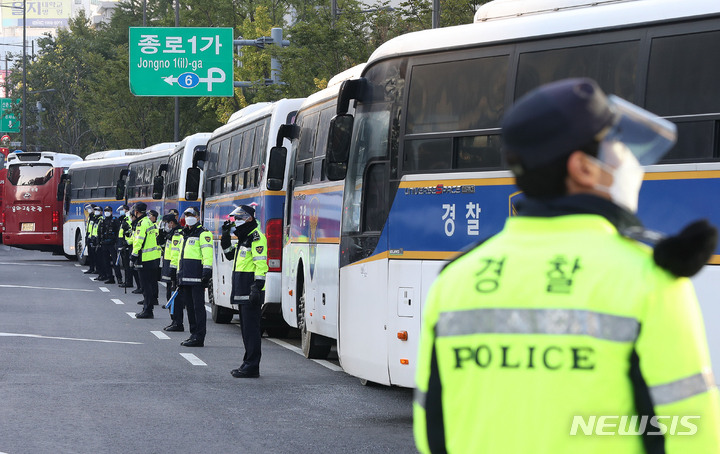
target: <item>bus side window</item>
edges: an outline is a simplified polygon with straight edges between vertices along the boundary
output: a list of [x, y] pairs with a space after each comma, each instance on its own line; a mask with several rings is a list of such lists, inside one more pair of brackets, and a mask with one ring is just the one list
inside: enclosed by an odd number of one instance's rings
[[387, 182], [388, 178], [386, 174], [387, 166], [387, 162], [371, 162], [366, 169], [366, 175], [364, 179], [363, 210], [364, 215], [363, 222], [363, 231], [368, 232], [377, 232], [381, 231], [387, 216], [387, 207], [388, 203], [387, 190]]
[[500, 135], [482, 135], [484, 136], [463, 137], [457, 138], [457, 146], [455, 160], [453, 168], [458, 169], [479, 169], [500, 168], [502, 165], [500, 142]]
[[403, 170], [408, 171], [448, 170], [452, 168], [452, 156], [453, 154], [451, 137], [441, 139], [414, 140], [405, 142]]

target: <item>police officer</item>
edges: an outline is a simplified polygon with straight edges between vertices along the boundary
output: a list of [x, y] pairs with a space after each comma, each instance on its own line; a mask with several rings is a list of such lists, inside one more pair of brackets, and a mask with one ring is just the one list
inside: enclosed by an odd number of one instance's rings
[[[182, 241], [182, 235], [177, 218], [172, 214], [167, 214], [162, 219], [162, 228], [158, 237], [158, 244], [163, 245], [163, 254], [161, 278], [166, 284], [166, 298], [169, 303], [172, 294], [177, 288], [176, 272], [171, 267], [172, 257], [179, 252], [179, 248]], [[182, 306], [179, 303], [170, 308], [171, 323], [163, 329], [169, 331], [181, 332], [184, 331]]]
[[[137, 212], [135, 210], [135, 204], [130, 208], [131, 226], [131, 236], [127, 239], [129, 248], [129, 257], [131, 256], [135, 241], [135, 233], [140, 219]], [[130, 264], [131, 271], [135, 282], [137, 283], [137, 288], [130, 293], [137, 294], [143, 294], [143, 290], [139, 275], [138, 269], [131, 263]], [[140, 303], [144, 305], [144, 300]]]
[[[187, 309], [188, 318], [191, 336], [180, 344], [187, 347], [203, 347], [206, 334], [205, 290], [208, 286], [212, 277], [213, 255], [213, 235], [199, 223], [199, 211], [194, 207], [190, 207], [184, 212], [185, 224], [177, 250], [173, 255], [171, 267], [174, 273], [173, 277], [177, 279], [178, 293], [175, 302], [175, 311], [182, 317], [182, 307]], [[178, 320], [182, 324], [182, 318]]]
[[84, 239], [85, 249], [87, 249], [88, 256], [86, 260], [86, 264], [90, 268], [82, 274], [95, 274], [94, 252], [90, 245], [90, 236], [93, 230], [94, 214], [93, 206], [88, 203], [84, 207], [87, 214], [86, 229]]
[[146, 215], [147, 205], [142, 202], [137, 202], [134, 207], [137, 217], [137, 225], [133, 242], [133, 248], [131, 258], [131, 262], [138, 271], [140, 281], [143, 291], [143, 310], [136, 314], [136, 318], [141, 319], [154, 318], [153, 306], [158, 304], [158, 279], [161, 253], [160, 248], [157, 244], [157, 226]]
[[[234, 221], [228, 221], [222, 226], [221, 247], [228, 260], [234, 260], [232, 279], [231, 304], [239, 304], [239, 310], [243, 342], [245, 350], [242, 366], [230, 372], [235, 378], [255, 378], [259, 376], [259, 365], [261, 357], [261, 313], [264, 294], [266, 274], [268, 270], [267, 259], [267, 241], [255, 217], [255, 208], [247, 205], [241, 205], [230, 214]], [[230, 235], [231, 229], [238, 240], [237, 244], [232, 244]]]
[[[122, 205], [117, 208], [118, 218], [118, 232], [116, 244], [117, 253], [121, 259], [115, 265], [115, 273], [118, 278], [118, 285], [125, 288], [133, 287], [133, 273], [129, 263], [130, 251], [130, 243], [132, 236], [132, 229], [130, 223], [129, 209], [127, 205]], [[121, 268], [124, 273], [124, 280], [121, 276]]]
[[100, 270], [102, 275], [97, 279], [103, 281], [107, 284], [114, 284], [115, 280], [113, 276], [113, 270], [117, 257], [116, 245], [118, 232], [118, 223], [116, 218], [112, 216], [113, 212], [112, 207], [106, 206], [103, 211], [103, 217], [98, 224], [98, 233], [99, 251], [98, 256], [99, 262], [102, 266]]
[[[509, 218], [502, 231], [446, 266], [432, 286], [424, 306], [416, 378], [413, 433], [420, 452], [584, 453], [691, 452], [720, 452], [720, 410], [700, 310], [690, 281], [685, 276], [698, 271], [714, 251], [718, 233], [707, 222], [695, 222], [678, 235], [660, 240], [653, 250], [632, 238], [651, 239], [635, 216], [644, 165], [656, 162], [675, 142], [675, 126], [618, 98], [606, 96], [591, 79], [568, 79], [543, 86], [522, 97], [505, 117], [502, 124], [505, 156], [526, 199], [516, 207], [518, 216]], [[687, 437], [658, 427], [657, 422], [673, 424], [664, 415], [692, 415], [696, 433]], [[617, 436], [622, 417], [627, 421], [642, 435]], [[586, 426], [596, 419], [610, 423], [578, 432], [579, 417]], [[616, 436], [596, 436], [614, 429]]]
[[86, 242], [88, 253], [89, 261], [91, 265], [88, 271], [93, 270], [88, 274], [101, 274], [102, 270], [98, 262], [97, 252], [98, 252], [97, 230], [99, 222], [101, 219], [101, 212], [100, 207], [94, 204], [91, 204], [91, 211], [88, 220], [86, 234]]

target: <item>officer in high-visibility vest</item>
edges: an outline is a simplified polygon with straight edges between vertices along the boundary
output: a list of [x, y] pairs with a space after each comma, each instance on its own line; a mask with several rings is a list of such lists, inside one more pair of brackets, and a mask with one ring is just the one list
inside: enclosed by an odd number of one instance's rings
[[[87, 203], [84, 207], [88, 217], [86, 221], [86, 229], [84, 239], [84, 248], [88, 254], [86, 261], [86, 265], [90, 268], [82, 274], [95, 274], [95, 270], [94, 253], [90, 246], [90, 236], [92, 232], [93, 228], [94, 220], [94, 210], [92, 204]], [[80, 251], [81, 253], [84, 251]]]
[[[221, 247], [225, 256], [229, 260], [234, 260], [233, 266], [231, 300], [231, 304], [238, 304], [242, 336], [245, 352], [242, 365], [238, 368], [230, 371], [234, 378], [255, 378], [259, 376], [259, 366], [261, 358], [261, 314], [264, 297], [266, 274], [268, 270], [267, 257], [267, 240], [255, 218], [255, 208], [247, 205], [241, 205], [230, 214], [231, 220], [222, 225]], [[237, 244], [232, 244], [230, 234], [231, 229], [238, 239]]]
[[[504, 118], [502, 126], [506, 160], [526, 198], [516, 206], [518, 216], [509, 218], [502, 231], [447, 265], [432, 286], [424, 305], [416, 377], [413, 432], [420, 452], [482, 453], [720, 453], [720, 406], [698, 303], [688, 276], [698, 271], [714, 252], [718, 232], [705, 221], [695, 222], [674, 237], [653, 236], [643, 229], [635, 215], [644, 166], [654, 163], [675, 143], [674, 125], [616, 97], [607, 97], [591, 79], [567, 79], [537, 88], [519, 100]], [[633, 238], [655, 241], [654, 250]]]
[[122, 205], [117, 208], [119, 229], [116, 243], [117, 253], [120, 258], [116, 263], [116, 275], [119, 275], [121, 268], [124, 272], [124, 278], [120, 278], [118, 283], [121, 287], [128, 288], [133, 286], [133, 271], [130, 267], [129, 259], [131, 247], [130, 243], [132, 236], [132, 229], [130, 223], [129, 207], [126, 205]]
[[[182, 242], [182, 235], [176, 215], [172, 214], [168, 214], [162, 217], [162, 227], [157, 241], [163, 246], [163, 257], [162, 264], [161, 279], [166, 285], [166, 298], [169, 303], [172, 294], [177, 288], [176, 272], [172, 271], [171, 264], [173, 256], [179, 252], [180, 245]], [[178, 304], [171, 307], [171, 323], [163, 329], [169, 331], [180, 332], [184, 331], [182, 307]]]
[[194, 207], [189, 207], [184, 211], [185, 227], [182, 231], [182, 239], [173, 254], [171, 266], [172, 277], [177, 280], [178, 292], [175, 302], [175, 310], [182, 314], [182, 306], [187, 309], [188, 318], [191, 336], [180, 344], [187, 347], [203, 347], [206, 334], [205, 290], [208, 286], [212, 277], [213, 255], [213, 235], [200, 224], [199, 211]]
[[158, 304], [158, 281], [161, 251], [157, 243], [157, 226], [146, 216], [147, 204], [139, 202], [133, 207], [137, 217], [137, 224], [134, 235], [131, 262], [138, 271], [140, 281], [143, 291], [143, 310], [136, 314], [136, 318], [142, 319], [147, 318], [154, 318], [153, 306]]

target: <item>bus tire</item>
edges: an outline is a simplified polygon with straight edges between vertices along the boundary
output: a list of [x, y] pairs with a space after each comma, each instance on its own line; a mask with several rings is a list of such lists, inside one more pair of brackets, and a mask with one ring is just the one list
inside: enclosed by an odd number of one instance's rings
[[87, 260], [86, 256], [82, 255], [83, 249], [83, 242], [82, 235], [78, 229], [75, 236], [75, 257], [80, 265], [85, 265]]
[[303, 269], [300, 265], [298, 273], [298, 292], [297, 290], [298, 299], [296, 304], [297, 308], [298, 326], [300, 332], [301, 342], [301, 348], [305, 357], [309, 359], [326, 359], [330, 353], [331, 345], [319, 342], [319, 336], [307, 330], [307, 325], [305, 321], [305, 301], [306, 295], [303, 277]]
[[214, 293], [213, 287], [211, 282], [208, 288], [208, 297], [211, 307], [211, 314], [213, 322], [220, 324], [229, 324], [232, 320], [234, 316], [234, 311], [225, 307], [217, 305], [215, 302]]

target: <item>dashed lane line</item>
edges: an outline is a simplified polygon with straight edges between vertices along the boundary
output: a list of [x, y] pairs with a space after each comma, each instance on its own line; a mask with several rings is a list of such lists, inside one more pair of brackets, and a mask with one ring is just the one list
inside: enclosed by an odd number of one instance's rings
[[196, 356], [194, 354], [188, 353], [180, 353], [180, 355], [193, 365], [196, 366], [207, 366], [207, 364], [201, 360]]
[[117, 305], [122, 305], [125, 303], [119, 299], [113, 299], [110, 301], [112, 301]]
[[16, 285], [4, 284], [0, 284], [0, 288], [24, 288], [28, 289], [51, 290], [67, 291], [88, 292], [93, 292], [94, 290], [67, 288], [43, 287], [35, 286]]
[[212, 310], [210, 306], [206, 305], [205, 304], [205, 308], [208, 313], [212, 313]]
[[150, 332], [154, 335], [159, 339], [170, 339], [170, 337], [165, 334], [161, 331], [152, 331]]
[[80, 267], [83, 265], [79, 264], [75, 264], [76, 267]]
[[136, 318], [136, 313], [134, 312], [126, 312], [127, 315], [134, 319]]
[[44, 339], [67, 340], [88, 342], [111, 343], [124, 344], [137, 345], [141, 345], [141, 342], [136, 342], [118, 341], [98, 339], [75, 338], [48, 336], [33, 334], [12, 333], [8, 333], [0, 332], [0, 337], [16, 337], [37, 338]]
[[110, 290], [108, 288], [104, 287], [99, 287], [99, 289], [103, 292], [108, 292], [109, 294]]

